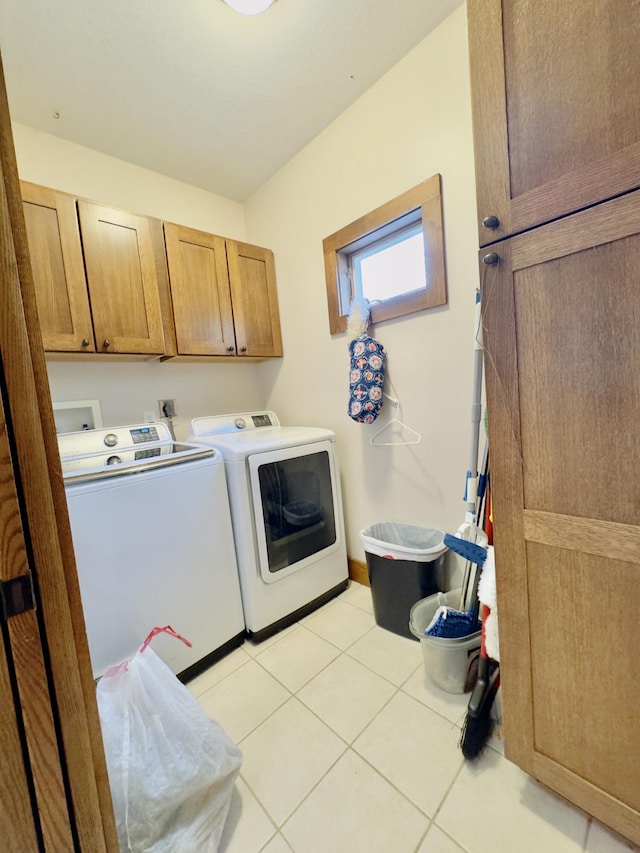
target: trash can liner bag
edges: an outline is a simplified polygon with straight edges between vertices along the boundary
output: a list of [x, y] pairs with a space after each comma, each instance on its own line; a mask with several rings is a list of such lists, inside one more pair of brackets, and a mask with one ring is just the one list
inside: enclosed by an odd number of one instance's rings
[[408, 560], [420, 562], [431, 562], [446, 552], [447, 548], [444, 543], [444, 533], [440, 530], [397, 522], [380, 522], [371, 525], [360, 532], [360, 540], [365, 550], [373, 554], [391, 559]]

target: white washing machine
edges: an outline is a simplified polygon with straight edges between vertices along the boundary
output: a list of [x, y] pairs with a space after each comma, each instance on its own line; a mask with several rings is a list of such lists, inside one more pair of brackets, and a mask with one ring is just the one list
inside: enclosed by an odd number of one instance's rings
[[190, 648], [163, 633], [152, 640], [154, 651], [186, 681], [245, 640], [244, 621], [222, 455], [208, 446], [174, 442], [165, 423], [95, 429], [58, 435], [58, 439], [88, 641], [94, 677], [100, 677], [107, 667], [132, 657], [153, 627], [170, 625], [193, 644]]
[[334, 433], [328, 429], [282, 426], [274, 412], [264, 411], [198, 418], [191, 421], [189, 440], [214, 446], [222, 455], [225, 464], [246, 628], [254, 640], [260, 641], [318, 607], [346, 588], [348, 573], [340, 483]]

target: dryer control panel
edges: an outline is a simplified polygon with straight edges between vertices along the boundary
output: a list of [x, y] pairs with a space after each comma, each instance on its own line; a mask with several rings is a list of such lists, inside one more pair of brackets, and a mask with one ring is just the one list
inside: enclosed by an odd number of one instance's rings
[[197, 418], [191, 422], [191, 430], [194, 436], [204, 436], [219, 435], [240, 432], [247, 432], [258, 429], [280, 427], [280, 422], [276, 414], [270, 410], [260, 412], [252, 412]]

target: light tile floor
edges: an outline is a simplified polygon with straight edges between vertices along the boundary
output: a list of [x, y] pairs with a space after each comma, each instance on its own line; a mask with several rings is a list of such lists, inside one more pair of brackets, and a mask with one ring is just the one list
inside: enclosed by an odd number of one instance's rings
[[450, 695], [433, 686], [425, 675], [420, 645], [376, 626], [368, 588], [353, 583], [339, 598], [262, 644], [246, 643], [188, 685], [207, 713], [219, 722], [243, 751], [243, 762], [222, 841], [221, 853], [512, 853], [623, 853], [634, 848], [527, 776], [504, 757], [497, 737], [476, 761], [465, 762], [457, 744], [469, 697]]

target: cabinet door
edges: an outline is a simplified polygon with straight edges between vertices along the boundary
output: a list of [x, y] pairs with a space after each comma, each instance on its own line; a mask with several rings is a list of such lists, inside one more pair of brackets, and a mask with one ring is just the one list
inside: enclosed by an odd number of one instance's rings
[[635, 842], [640, 842], [640, 788], [638, 781], [640, 682], [636, 674], [640, 655], [640, 478], [640, 433], [638, 423], [640, 399], [640, 191], [581, 212], [496, 245], [499, 265], [483, 268], [484, 337], [492, 471], [505, 742], [507, 756], [544, 783]]
[[[591, 0], [587, 2], [558, 2], [554, 0], [468, 0], [468, 20], [480, 246], [602, 201], [640, 186], [640, 100], [637, 93], [640, 82], [640, 17], [637, 0]], [[489, 216], [500, 220], [496, 228], [484, 227], [481, 222]]]
[[67, 194], [22, 181], [21, 190], [39, 316], [45, 350], [95, 352], [95, 347], [79, 230], [75, 198]]
[[90, 300], [97, 348], [99, 352], [120, 353], [162, 354], [164, 345], [157, 276], [149, 221], [144, 217], [85, 201], [79, 201], [78, 205]]
[[165, 238], [178, 353], [182, 355], [233, 355], [236, 350], [225, 246], [224, 238], [165, 222]]
[[273, 254], [270, 250], [238, 242], [227, 240], [227, 253], [235, 330], [238, 353], [249, 356], [282, 356], [282, 347], [274, 261]]

